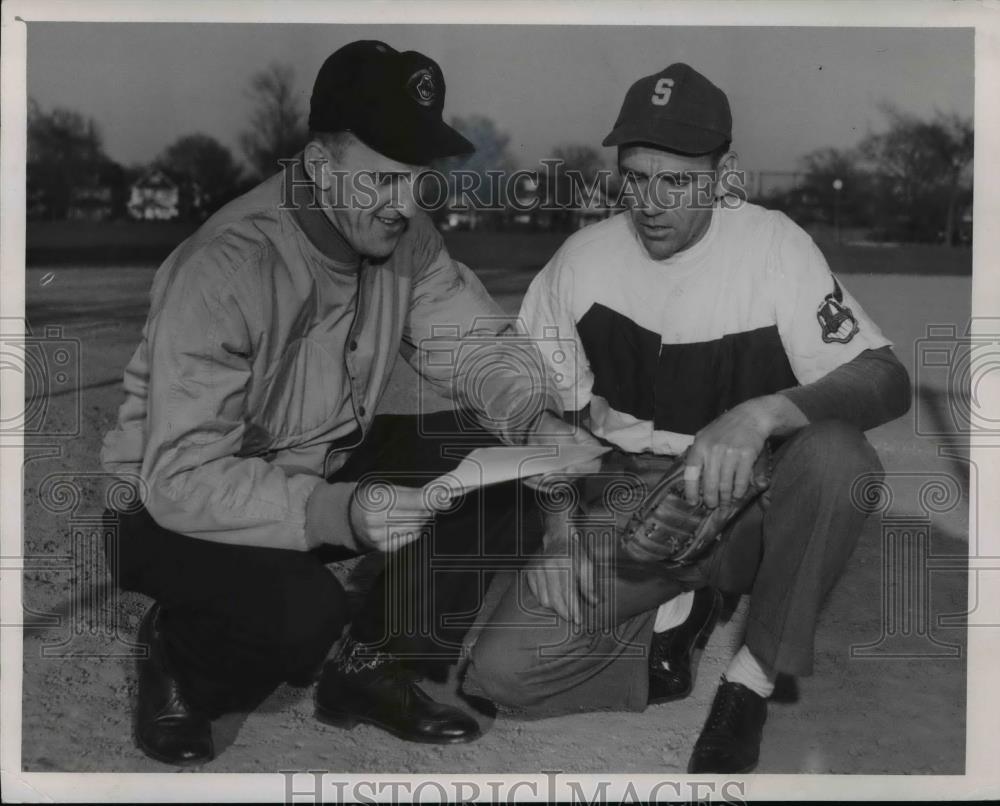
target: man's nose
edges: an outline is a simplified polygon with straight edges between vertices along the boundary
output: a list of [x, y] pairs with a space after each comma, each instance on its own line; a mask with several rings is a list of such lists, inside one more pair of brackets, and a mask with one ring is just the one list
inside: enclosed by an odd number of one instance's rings
[[639, 188], [638, 197], [635, 205], [637, 210], [645, 216], [651, 218], [657, 216], [662, 210], [660, 206], [656, 203], [656, 196], [651, 183], [647, 183]]
[[639, 212], [645, 217], [651, 219], [658, 217], [663, 212], [663, 208], [657, 204], [655, 198], [648, 190], [642, 197], [638, 205]]

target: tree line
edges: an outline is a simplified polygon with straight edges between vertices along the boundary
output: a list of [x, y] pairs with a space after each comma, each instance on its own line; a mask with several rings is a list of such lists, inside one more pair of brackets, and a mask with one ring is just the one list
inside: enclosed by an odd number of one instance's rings
[[245, 91], [252, 105], [247, 126], [238, 139], [246, 164], [242, 165], [230, 149], [215, 138], [201, 132], [184, 135], [166, 147], [150, 163], [121, 166], [106, 155], [102, 136], [96, 121], [76, 111], [63, 108], [45, 110], [33, 99], [29, 99], [27, 121], [27, 210], [29, 218], [44, 219], [87, 218], [89, 210], [99, 210], [103, 214], [95, 217], [121, 217], [129, 206], [129, 189], [142, 178], [158, 172], [175, 192], [179, 205], [175, 217], [200, 220], [278, 169], [278, 159], [295, 154], [307, 141], [306, 117], [294, 92], [294, 71], [288, 66], [275, 64], [254, 75]]
[[794, 188], [771, 194], [763, 200], [768, 206], [784, 209], [799, 222], [834, 224], [840, 228], [865, 228], [873, 240], [946, 243], [953, 245], [971, 240], [970, 219], [973, 194], [974, 131], [971, 119], [938, 111], [926, 119], [903, 112], [888, 104], [880, 105], [886, 123], [883, 130], [867, 134], [854, 147], [845, 149], [823, 148], [807, 153], [800, 161], [801, 181]]
[[[295, 89], [295, 70], [277, 62], [253, 75], [245, 89], [251, 114], [238, 140], [244, 163], [214, 137], [201, 133], [186, 134], [168, 146], [147, 165], [120, 166], [106, 156], [100, 131], [94, 120], [69, 109], [44, 110], [33, 100], [28, 101], [27, 198], [29, 218], [87, 217], [88, 206], [122, 216], [128, 207], [130, 188], [140, 179], [158, 171], [176, 192], [179, 218], [202, 219], [279, 168], [279, 161], [300, 152], [308, 137], [306, 109]], [[875, 238], [957, 243], [963, 240], [963, 214], [971, 208], [974, 134], [971, 119], [939, 112], [923, 119], [883, 104], [885, 127], [862, 138], [853, 149], [821, 148], [802, 157], [793, 187], [762, 194], [759, 201], [790, 213], [798, 222], [869, 228]], [[510, 136], [486, 116], [473, 115], [450, 120], [478, 149], [469, 159], [444, 160], [434, 167], [450, 177], [459, 169], [486, 177], [489, 171], [515, 171], [518, 161], [511, 155]], [[569, 172], [592, 184], [602, 171], [615, 173], [600, 151], [588, 145], [566, 143], [554, 149], [528, 182], [534, 192], [549, 198], [567, 198]], [[524, 223], [548, 229], [571, 229], [582, 223], [578, 210], [567, 204]], [[462, 218], [438, 210], [439, 222], [446, 226], [473, 226], [474, 214]], [[493, 216], [492, 220], [510, 224], [512, 216]]]

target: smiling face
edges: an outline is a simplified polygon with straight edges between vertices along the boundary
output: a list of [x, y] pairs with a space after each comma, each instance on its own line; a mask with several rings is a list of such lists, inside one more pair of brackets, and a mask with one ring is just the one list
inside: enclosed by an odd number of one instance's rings
[[712, 207], [719, 184], [717, 178], [728, 159], [728, 154], [717, 165], [713, 155], [690, 156], [674, 153], [643, 145], [626, 145], [619, 149], [618, 169], [626, 185], [625, 197], [636, 233], [650, 257], [655, 260], [663, 260], [694, 245], [706, 232], [711, 221]]
[[361, 255], [376, 259], [386, 259], [397, 246], [417, 208], [414, 196], [414, 185], [424, 168], [395, 161], [373, 150], [352, 135], [338, 135], [335, 141], [315, 139], [304, 150], [307, 169], [322, 194], [324, 212], [352, 248]]

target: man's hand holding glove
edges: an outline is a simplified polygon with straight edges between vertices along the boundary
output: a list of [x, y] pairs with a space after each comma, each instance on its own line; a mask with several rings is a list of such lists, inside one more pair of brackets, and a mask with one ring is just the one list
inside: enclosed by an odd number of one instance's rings
[[[631, 559], [641, 562], [660, 562], [676, 566], [693, 563], [710, 551], [736, 516], [769, 486], [772, 460], [767, 445], [768, 437], [791, 433], [807, 423], [803, 413], [786, 398], [774, 395], [748, 401], [725, 413], [702, 429], [687, 452], [676, 460], [651, 487], [642, 489], [642, 501], [618, 536], [618, 548]], [[597, 602], [597, 564], [608, 563], [607, 548], [574, 544], [569, 521], [575, 513], [567, 513], [562, 518], [551, 516], [542, 553], [533, 559], [527, 571], [527, 584], [541, 604], [566, 619], [580, 625], [585, 609]]]

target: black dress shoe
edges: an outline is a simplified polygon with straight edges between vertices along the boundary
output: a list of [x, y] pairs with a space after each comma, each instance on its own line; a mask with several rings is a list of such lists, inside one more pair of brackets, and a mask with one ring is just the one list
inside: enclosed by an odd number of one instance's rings
[[649, 704], [660, 704], [680, 699], [689, 695], [693, 687], [692, 657], [696, 646], [703, 646], [715, 624], [721, 605], [721, 596], [715, 589], [706, 587], [695, 591], [690, 614], [682, 624], [661, 633], [654, 633], [649, 654]]
[[316, 695], [316, 717], [322, 722], [349, 730], [359, 723], [366, 723], [380, 728], [404, 740], [432, 744], [449, 744], [473, 741], [482, 735], [477, 721], [457, 708], [436, 702], [426, 694], [402, 671], [397, 663], [381, 654], [380, 659], [365, 667], [354, 667], [339, 660], [327, 663], [320, 678]]
[[758, 763], [763, 728], [767, 714], [767, 700], [741, 684], [729, 682], [723, 678], [715, 696], [709, 716], [696, 744], [688, 766], [688, 773], [740, 774], [752, 771]]
[[138, 636], [139, 643], [147, 645], [149, 654], [147, 658], [139, 662], [138, 699], [136, 719], [136, 737], [138, 746], [149, 756], [164, 763], [184, 766], [204, 763], [213, 759], [215, 755], [209, 718], [186, 702], [174, 677], [170, 672], [159, 627], [160, 607], [155, 604], [146, 614], [141, 624]]

